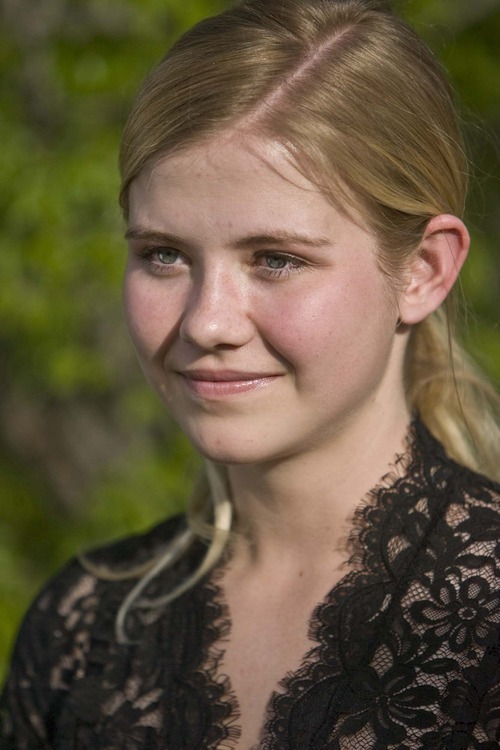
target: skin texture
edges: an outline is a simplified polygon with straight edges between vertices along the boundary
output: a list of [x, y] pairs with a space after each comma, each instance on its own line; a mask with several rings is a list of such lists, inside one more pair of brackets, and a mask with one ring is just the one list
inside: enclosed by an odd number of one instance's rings
[[[355, 222], [340, 214], [293, 166], [281, 148], [272, 144], [231, 139], [165, 158], [141, 173], [131, 188], [130, 251], [125, 283], [125, 299], [130, 331], [147, 378], [196, 447], [208, 458], [225, 463], [260, 463], [330, 448], [340, 433], [371, 416], [398, 410], [407, 418], [402, 387], [403, 341], [396, 341], [398, 303], [377, 263], [374, 238], [360, 220]], [[290, 239], [297, 233], [309, 241]]]

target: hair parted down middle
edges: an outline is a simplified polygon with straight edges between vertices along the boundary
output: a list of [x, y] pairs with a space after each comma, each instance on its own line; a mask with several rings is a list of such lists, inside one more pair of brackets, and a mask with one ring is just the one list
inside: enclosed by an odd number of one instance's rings
[[[368, 0], [243, 0], [220, 14], [202, 21], [180, 38], [148, 77], [138, 95], [124, 129], [120, 160], [122, 183], [120, 201], [126, 216], [130, 184], [146, 164], [230, 132], [247, 133], [281, 143], [297, 166], [338, 208], [359, 211], [378, 239], [381, 267], [395, 285], [409, 260], [418, 252], [425, 227], [430, 218], [445, 212], [462, 216], [469, 173], [453, 95], [441, 66], [423, 41], [383, 2]], [[498, 471], [491, 446], [499, 438], [492, 405], [498, 402], [493, 391], [451, 336], [446, 310], [442, 308], [414, 328], [409, 343], [405, 377], [408, 400], [454, 459], [490, 474]], [[200, 530], [196, 519], [209, 517], [206, 500], [200, 500], [191, 514], [193, 528]], [[206, 485], [198, 497], [208, 497]]]

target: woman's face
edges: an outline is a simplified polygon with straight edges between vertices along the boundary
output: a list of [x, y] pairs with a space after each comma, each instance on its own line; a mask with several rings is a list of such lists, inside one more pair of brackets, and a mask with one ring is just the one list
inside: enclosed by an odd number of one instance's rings
[[233, 137], [160, 159], [154, 166], [145, 168], [132, 185], [130, 194], [129, 255], [125, 280], [125, 304], [131, 334], [146, 377], [190, 440], [205, 456], [223, 463], [253, 463], [289, 457], [330, 446], [343, 430], [401, 405], [404, 346], [395, 340], [397, 302], [377, 264], [375, 239], [362, 223], [355, 223], [337, 211], [293, 165], [279, 144]]

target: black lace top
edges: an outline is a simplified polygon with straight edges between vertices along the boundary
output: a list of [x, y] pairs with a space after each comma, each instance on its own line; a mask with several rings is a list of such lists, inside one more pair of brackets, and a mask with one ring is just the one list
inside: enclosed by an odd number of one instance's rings
[[[403, 475], [386, 478], [357, 512], [355, 563], [314, 612], [310, 628], [311, 647], [298, 671], [286, 675], [270, 699], [260, 750], [497, 750], [500, 746], [500, 600], [499, 581], [500, 524], [499, 487], [452, 462], [423, 427], [417, 424]], [[162, 611], [137, 610], [128, 618], [135, 644], [118, 646], [113, 630], [116, 611], [132, 584], [99, 580], [73, 561], [48, 585], [31, 608], [22, 627], [1, 703], [0, 748], [18, 750], [221, 750], [238, 747], [238, 705], [222, 666], [224, 638], [230, 637], [231, 626], [215, 573]], [[168, 521], [141, 537], [128, 539], [97, 553], [95, 558], [118, 569], [146, 560], [186, 523], [182, 517]], [[204, 550], [200, 543], [172, 571], [161, 574], [146, 593], [157, 596], [199, 561]]]

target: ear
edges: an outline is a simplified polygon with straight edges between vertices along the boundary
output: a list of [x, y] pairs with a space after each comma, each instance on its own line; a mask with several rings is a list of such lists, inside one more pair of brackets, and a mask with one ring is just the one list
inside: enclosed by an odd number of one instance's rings
[[419, 251], [407, 270], [405, 287], [399, 298], [399, 316], [402, 323], [410, 325], [418, 323], [438, 308], [444, 300], [452, 287], [467, 256], [470, 242], [469, 233], [461, 220], [453, 215], [443, 214], [430, 219], [425, 230]]

